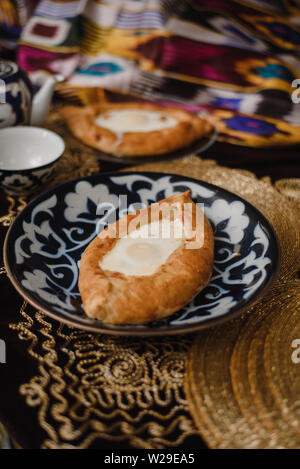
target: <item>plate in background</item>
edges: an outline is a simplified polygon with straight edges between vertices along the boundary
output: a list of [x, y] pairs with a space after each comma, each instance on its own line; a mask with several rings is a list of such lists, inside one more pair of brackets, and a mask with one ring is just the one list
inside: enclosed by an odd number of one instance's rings
[[136, 157], [117, 156], [107, 153], [101, 151], [87, 145], [78, 139], [69, 131], [68, 141], [72, 140], [72, 148], [76, 147], [76, 146], [85, 151], [96, 156], [99, 160], [124, 165], [131, 165], [144, 164], [152, 162], [165, 161], [182, 158], [194, 154], [199, 155], [209, 148], [215, 143], [218, 134], [216, 129], [215, 128], [207, 135], [197, 140], [190, 145], [171, 152], [157, 155], [151, 155]]

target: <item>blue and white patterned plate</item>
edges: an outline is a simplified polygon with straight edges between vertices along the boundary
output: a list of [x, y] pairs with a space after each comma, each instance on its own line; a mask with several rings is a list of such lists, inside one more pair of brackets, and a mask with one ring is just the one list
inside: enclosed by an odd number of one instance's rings
[[[64, 183], [40, 195], [25, 208], [12, 225], [7, 235], [4, 248], [5, 264], [11, 281], [24, 298], [50, 316], [77, 327], [103, 333], [131, 335], [148, 335], [171, 334], [199, 330], [231, 318], [260, 297], [272, 281], [278, 266], [278, 246], [273, 230], [265, 218], [251, 205], [239, 197], [214, 185], [177, 175], [149, 172], [140, 173], [129, 172], [99, 174]], [[208, 286], [190, 303], [168, 318], [145, 325], [108, 326], [97, 320], [87, 318], [83, 312], [77, 286], [78, 276], [78, 263], [85, 248], [95, 235], [107, 225], [114, 215], [118, 218], [128, 211], [135, 211], [141, 203], [147, 205], [187, 189], [191, 190], [194, 202], [204, 203], [206, 215], [214, 228], [215, 246], [215, 258], [213, 276]], [[127, 195], [128, 207], [123, 205], [120, 195]]]

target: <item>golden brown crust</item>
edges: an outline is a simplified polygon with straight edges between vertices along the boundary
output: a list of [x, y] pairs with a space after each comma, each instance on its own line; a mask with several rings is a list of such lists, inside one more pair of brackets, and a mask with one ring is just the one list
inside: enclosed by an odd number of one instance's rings
[[[79, 139], [90, 146], [110, 154], [114, 154], [120, 156], [136, 156], [157, 155], [170, 152], [188, 145], [197, 140], [211, 131], [212, 125], [206, 120], [182, 110], [174, 108], [163, 108], [147, 103], [133, 103], [101, 103], [84, 107], [68, 106], [62, 108], [60, 112], [73, 134]], [[111, 110], [123, 110], [126, 109], [140, 109], [147, 110], [162, 111], [176, 119], [177, 123], [174, 127], [148, 132], [130, 132], [124, 133], [121, 139], [113, 132], [95, 124], [95, 118], [104, 112]]]
[[[187, 202], [192, 203], [191, 227], [195, 229], [197, 209], [201, 213], [202, 227], [200, 238], [195, 234], [187, 241], [170, 255], [167, 260], [153, 275], [143, 276], [127, 276], [121, 273], [100, 269], [99, 264], [105, 254], [112, 249], [118, 238], [112, 238], [113, 234], [125, 226], [130, 233], [130, 224], [135, 221], [137, 216], [142, 217], [146, 214], [146, 218], [151, 221], [150, 216], [150, 206], [122, 218], [101, 232], [89, 245], [83, 253], [80, 264], [79, 289], [86, 314], [90, 317], [99, 319], [105, 323], [118, 324], [142, 324], [165, 317], [178, 310], [190, 301], [206, 286], [210, 279], [213, 267], [214, 249], [213, 233], [209, 222], [197, 206], [190, 200], [190, 191], [162, 200], [156, 204], [160, 208], [162, 203], [166, 203], [170, 206], [176, 202], [182, 204]], [[201, 247], [193, 249], [188, 248], [188, 241], [192, 242], [199, 238]]]

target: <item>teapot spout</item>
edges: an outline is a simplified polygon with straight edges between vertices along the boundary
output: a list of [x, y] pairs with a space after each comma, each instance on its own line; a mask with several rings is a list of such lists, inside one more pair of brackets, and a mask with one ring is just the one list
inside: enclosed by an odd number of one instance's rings
[[32, 104], [30, 123], [31, 125], [36, 126], [42, 125], [45, 120], [46, 119], [53, 94], [56, 83], [63, 81], [65, 79], [60, 75], [50, 75], [46, 80], [40, 89], [35, 95], [33, 99]]

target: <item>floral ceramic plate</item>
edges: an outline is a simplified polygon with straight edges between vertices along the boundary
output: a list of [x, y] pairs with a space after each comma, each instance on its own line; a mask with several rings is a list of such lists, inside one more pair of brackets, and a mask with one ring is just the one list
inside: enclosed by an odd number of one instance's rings
[[[202, 329], [229, 319], [238, 314], [261, 296], [272, 281], [278, 266], [279, 251], [274, 233], [269, 223], [254, 207], [236, 195], [208, 183], [177, 175], [149, 172], [140, 173], [128, 172], [99, 174], [64, 183], [40, 195], [25, 208], [12, 225], [7, 235], [4, 248], [5, 263], [10, 279], [20, 294], [34, 306], [58, 320], [80, 328], [108, 334], [143, 335], [175, 334]], [[209, 284], [195, 299], [179, 311], [165, 319], [145, 325], [130, 325], [108, 326], [97, 320], [87, 318], [83, 312], [77, 286], [78, 276], [78, 263], [86, 246], [112, 220], [138, 208], [187, 189], [191, 190], [194, 202], [204, 204], [206, 215], [214, 228], [215, 246], [215, 259], [213, 275]]]

